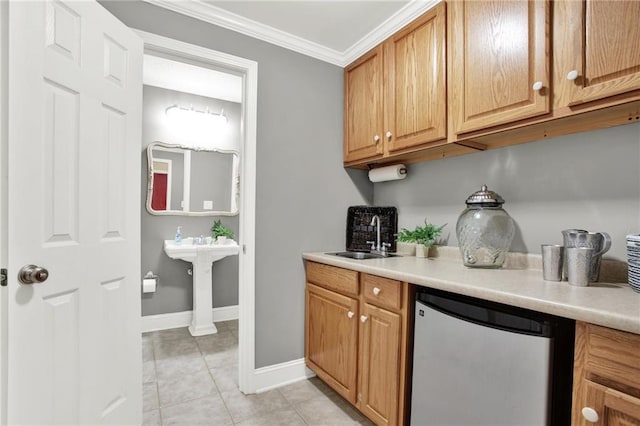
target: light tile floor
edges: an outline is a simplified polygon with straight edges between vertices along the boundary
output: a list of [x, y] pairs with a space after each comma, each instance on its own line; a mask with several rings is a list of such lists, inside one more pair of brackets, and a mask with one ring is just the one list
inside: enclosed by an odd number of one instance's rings
[[143, 408], [145, 425], [341, 425], [372, 424], [348, 403], [317, 378], [313, 378], [259, 394], [245, 395], [238, 390], [237, 377], [238, 347], [237, 321], [217, 322], [218, 334], [193, 338], [186, 328], [168, 330], [143, 334]]

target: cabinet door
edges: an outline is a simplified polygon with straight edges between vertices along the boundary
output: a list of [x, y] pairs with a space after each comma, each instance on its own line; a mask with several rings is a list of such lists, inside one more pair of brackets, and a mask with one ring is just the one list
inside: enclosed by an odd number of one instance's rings
[[383, 94], [382, 89], [383, 67], [383, 51], [382, 46], [378, 46], [345, 69], [344, 88], [345, 92], [344, 131], [344, 161], [346, 162], [374, 157], [383, 153], [383, 146], [381, 133], [383, 126]]
[[594, 424], [612, 426], [627, 426], [640, 425], [640, 399], [585, 379], [582, 381], [583, 391], [583, 400], [574, 411], [574, 418], [572, 423], [575, 425], [588, 426]]
[[359, 380], [360, 384], [358, 397], [360, 410], [378, 425], [394, 425], [398, 423], [399, 396], [400, 366], [400, 354], [401, 318], [399, 314], [393, 313], [369, 304], [364, 304], [360, 318], [361, 325], [360, 376]]
[[306, 297], [305, 358], [308, 366], [322, 379], [346, 399], [354, 404], [356, 403], [358, 316], [358, 301], [353, 299], [311, 284], [307, 282]]
[[452, 99], [452, 116], [455, 133], [474, 131], [548, 113], [551, 105], [549, 89], [549, 5], [547, 1], [504, 0], [500, 1], [455, 1], [449, 3], [450, 50], [451, 62], [449, 70], [451, 78], [449, 95]]
[[421, 17], [408, 27], [391, 37], [385, 44], [385, 65], [387, 69], [387, 76], [385, 80], [387, 96], [386, 124], [384, 137], [389, 151], [395, 151], [446, 138], [446, 84], [445, 28], [446, 22], [444, 2], [431, 11]]
[[582, 2], [568, 2], [567, 7], [571, 8], [571, 18], [567, 21], [573, 27], [570, 33], [572, 41], [569, 45], [569, 51], [559, 53], [573, 59], [573, 67], [566, 70], [567, 79], [566, 83], [573, 86], [570, 106], [640, 89], [640, 2], [636, 0], [622, 1], [587, 0]]

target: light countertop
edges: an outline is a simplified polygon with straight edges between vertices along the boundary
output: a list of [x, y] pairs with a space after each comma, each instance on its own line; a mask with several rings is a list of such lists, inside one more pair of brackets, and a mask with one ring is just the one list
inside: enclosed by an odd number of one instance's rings
[[566, 281], [560, 282], [543, 281], [541, 269], [528, 269], [516, 266], [508, 266], [502, 269], [476, 269], [464, 267], [459, 257], [418, 258], [414, 257], [392, 257], [380, 259], [356, 260], [323, 253], [304, 253], [303, 258], [307, 260], [380, 276], [428, 287], [520, 307], [630, 332], [640, 335], [640, 294], [633, 291], [628, 284], [600, 282], [591, 284], [587, 287], [577, 287], [569, 285]]

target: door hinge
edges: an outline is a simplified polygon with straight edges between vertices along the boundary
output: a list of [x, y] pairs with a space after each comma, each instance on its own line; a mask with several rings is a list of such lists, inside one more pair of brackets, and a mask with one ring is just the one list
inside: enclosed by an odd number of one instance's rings
[[1, 268], [0, 271], [0, 286], [7, 286], [7, 275], [8, 273], [6, 268]]

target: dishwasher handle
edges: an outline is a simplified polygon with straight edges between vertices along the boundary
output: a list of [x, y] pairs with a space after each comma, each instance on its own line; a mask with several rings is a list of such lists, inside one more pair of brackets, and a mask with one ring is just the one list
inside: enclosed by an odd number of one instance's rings
[[553, 336], [553, 324], [548, 320], [531, 317], [535, 314], [520, 308], [503, 305], [469, 297], [454, 295], [450, 297], [429, 292], [422, 292], [417, 294], [417, 301], [444, 314], [469, 322], [492, 328], [515, 333], [549, 338]]

